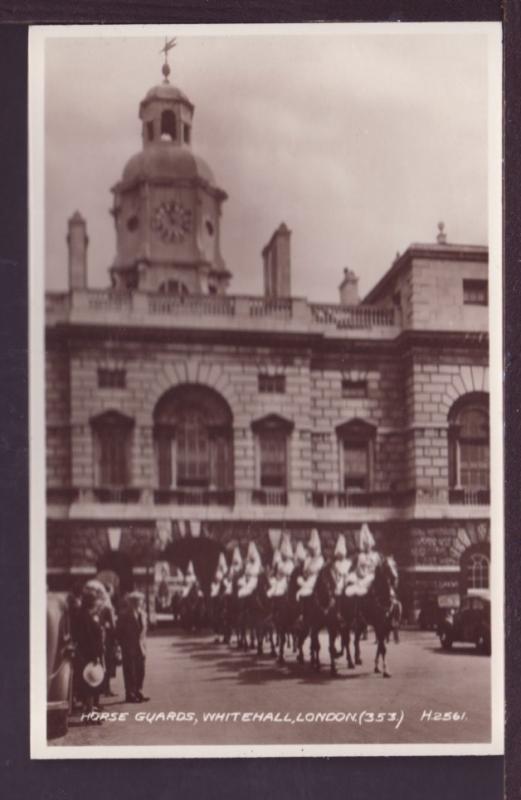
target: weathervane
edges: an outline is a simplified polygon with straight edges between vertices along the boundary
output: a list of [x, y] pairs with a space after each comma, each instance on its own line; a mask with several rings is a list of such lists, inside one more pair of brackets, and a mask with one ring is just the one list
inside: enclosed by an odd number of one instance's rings
[[168, 52], [176, 46], [176, 37], [169, 39], [165, 36], [165, 43], [163, 47], [159, 52], [164, 54], [164, 63], [162, 67], [162, 73], [164, 77], [164, 84], [170, 83], [168, 79], [171, 71], [168, 61]]

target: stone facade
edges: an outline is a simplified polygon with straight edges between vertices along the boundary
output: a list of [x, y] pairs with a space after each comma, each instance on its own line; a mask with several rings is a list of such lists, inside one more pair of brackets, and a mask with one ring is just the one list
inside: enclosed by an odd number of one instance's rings
[[[465, 295], [465, 280], [482, 292], [487, 276], [487, 248], [446, 244], [411, 245], [361, 303], [328, 305], [285, 296], [290, 286], [289, 230], [283, 225], [276, 231], [285, 246], [280, 254], [272, 241], [264, 255], [267, 286], [263, 296], [256, 298], [226, 295], [229, 277], [219, 253], [220, 204], [226, 195], [214, 187], [211, 173], [190, 155], [190, 141], [159, 143], [156, 129], [143, 128], [153, 157], [134, 157], [116, 188], [118, 254], [112, 270], [113, 287], [105, 291], [85, 289], [87, 229], [80, 215], [73, 215], [74, 272], [69, 292], [46, 297], [46, 387], [49, 586], [63, 587], [117, 559], [109, 545], [109, 530], [121, 531], [119, 558], [129, 580], [147, 584], [151, 567], [166, 545], [156, 531], [165, 521], [172, 531], [172, 547], [181, 540], [202, 553], [209, 542], [227, 550], [254, 537], [266, 559], [270, 557], [270, 531], [290, 530], [294, 539], [306, 539], [314, 526], [320, 530], [325, 556], [331, 554], [338, 532], [344, 532], [353, 550], [356, 530], [367, 521], [382, 551], [395, 554], [400, 569], [402, 598], [409, 618], [413, 618], [423, 598], [443, 589], [467, 591], [465, 558], [477, 548], [486, 557], [489, 535], [488, 487], [461, 484], [450, 465], [458, 429], [450, 415], [467, 397], [486, 406], [488, 395], [487, 305]], [[199, 387], [220, 397], [230, 414], [233, 485], [224, 493], [175, 487], [160, 494], [155, 412], [159, 401], [178, 387]], [[96, 421], [116, 417], [127, 426], [125, 478], [117, 488], [101, 485]], [[285, 491], [265, 491], [261, 484], [260, 425], [281, 424], [287, 433]], [[154, 124], [161, 125], [164, 109], [194, 109], [175, 89], [161, 87], [150, 94]], [[349, 448], [354, 440], [357, 459], [366, 459], [360, 486], [347, 484]], [[161, 182], [161, 205], [141, 215], [139, 199], [156, 180]], [[190, 264], [181, 258], [184, 246], [201, 247], [203, 229], [212, 238], [211, 259], [198, 249]], [[203, 190], [212, 198], [213, 218], [198, 212], [197, 196]], [[180, 209], [179, 186], [194, 204], [191, 216]], [[159, 229], [162, 238], [147, 262], [146, 252]], [[157, 171], [167, 155], [168, 175]], [[124, 201], [131, 203], [132, 218], [127, 221]], [[176, 174], [191, 167], [195, 175]]]

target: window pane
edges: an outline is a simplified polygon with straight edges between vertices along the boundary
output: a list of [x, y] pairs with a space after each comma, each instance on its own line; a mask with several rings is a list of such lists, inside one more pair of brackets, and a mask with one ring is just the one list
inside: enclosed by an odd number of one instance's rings
[[122, 429], [117, 428], [111, 429], [109, 428], [100, 432], [99, 436], [100, 446], [100, 482], [102, 486], [122, 486], [126, 484], [127, 480], [126, 447], [126, 432]]
[[177, 442], [177, 455], [178, 477], [180, 485], [206, 485], [209, 480], [209, 453], [207, 428], [201, 414], [197, 412], [186, 412], [180, 420]]
[[489, 589], [489, 559], [485, 556], [481, 554], [473, 554], [469, 560], [467, 570], [467, 585], [469, 589]]
[[260, 440], [261, 480], [261, 487], [286, 488], [287, 463], [286, 454], [286, 437], [278, 433], [266, 433], [261, 435]]
[[368, 445], [362, 444], [344, 442], [344, 490], [355, 489], [367, 490], [369, 483]]

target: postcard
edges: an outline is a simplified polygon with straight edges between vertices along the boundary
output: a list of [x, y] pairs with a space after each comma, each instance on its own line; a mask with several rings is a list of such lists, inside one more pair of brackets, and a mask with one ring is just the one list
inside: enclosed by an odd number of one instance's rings
[[33, 759], [92, 758], [498, 754], [503, 752], [503, 601], [501, 33], [500, 23], [316, 24], [298, 25], [32, 26], [29, 40], [30, 151], [31, 647], [31, 752]]

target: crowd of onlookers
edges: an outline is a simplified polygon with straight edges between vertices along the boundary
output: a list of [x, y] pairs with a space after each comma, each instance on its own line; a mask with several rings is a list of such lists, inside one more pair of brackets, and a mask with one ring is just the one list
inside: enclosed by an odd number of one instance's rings
[[91, 578], [83, 586], [77, 585], [68, 597], [72, 640], [74, 644], [73, 705], [76, 710], [81, 710], [84, 724], [100, 724], [99, 716], [91, 713], [101, 709], [101, 697], [115, 697], [111, 684], [118, 666], [122, 666], [125, 689], [125, 703], [139, 703], [148, 700], [143, 693], [145, 670], [147, 622], [143, 604], [144, 598], [142, 592], [132, 591], [121, 598], [112, 583]]

